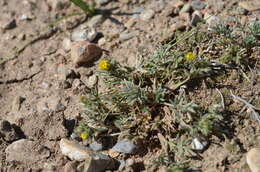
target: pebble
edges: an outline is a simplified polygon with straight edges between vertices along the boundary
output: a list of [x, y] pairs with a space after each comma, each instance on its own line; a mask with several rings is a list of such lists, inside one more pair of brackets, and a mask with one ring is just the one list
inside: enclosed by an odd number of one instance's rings
[[213, 16], [209, 14], [206, 13], [204, 16], [204, 20], [206, 20], [207, 25], [208, 23], [208, 28], [209, 30], [213, 30], [213, 28], [220, 24], [222, 24], [222, 20], [218, 17], [213, 15]]
[[76, 30], [72, 32], [71, 39], [73, 41], [87, 41], [91, 42], [96, 38], [97, 34], [98, 34], [94, 28], [86, 28], [84, 29]]
[[153, 10], [149, 9], [148, 10], [144, 10], [140, 15], [141, 20], [147, 21], [151, 19], [155, 14], [155, 12]]
[[246, 156], [246, 160], [248, 165], [252, 172], [260, 172], [260, 148], [253, 148], [247, 152]]
[[97, 0], [97, 3], [101, 5], [105, 5], [105, 4], [109, 3], [110, 0]]
[[128, 32], [124, 32], [119, 35], [119, 40], [121, 41], [125, 41], [130, 39], [138, 35], [139, 33], [139, 31], [134, 31], [127, 33]]
[[12, 111], [16, 112], [20, 110], [21, 106], [21, 103], [26, 99], [20, 96], [16, 96], [13, 100], [12, 105]]
[[186, 26], [187, 28], [186, 24], [185, 24], [182, 22], [177, 22], [179, 23], [175, 23], [171, 25], [172, 32], [173, 31], [181, 30], [181, 31], [185, 30]]
[[129, 159], [126, 160], [126, 166], [130, 167], [134, 165], [135, 162], [134, 159], [129, 158]]
[[101, 46], [105, 45], [106, 41], [106, 38], [103, 37], [98, 40], [98, 45]]
[[97, 15], [93, 16], [88, 22], [87, 25], [92, 28], [92, 27], [96, 27], [96, 26], [101, 24], [104, 20], [104, 19], [103, 15]]
[[61, 102], [61, 98], [55, 95], [52, 96], [47, 99], [47, 105], [49, 109], [55, 112], [60, 112], [65, 110], [66, 108]]
[[118, 171], [123, 171], [125, 169], [126, 165], [126, 161], [122, 160], [119, 160], [120, 165], [119, 166]]
[[191, 4], [191, 6], [194, 11], [197, 10], [201, 10], [205, 8], [206, 6], [206, 4], [200, 1], [192, 1]]
[[202, 21], [202, 16], [199, 11], [194, 11], [192, 15], [191, 21], [191, 25], [195, 26], [200, 22]]
[[181, 9], [179, 13], [181, 13], [190, 12], [191, 8], [191, 7], [190, 3], [188, 3], [184, 5]]
[[91, 158], [92, 152], [88, 150], [83, 146], [77, 143], [78, 142], [71, 141], [67, 139], [63, 138], [60, 142], [60, 149], [63, 155], [68, 156], [71, 160], [82, 161], [87, 160], [91, 160]]
[[248, 11], [255, 11], [260, 9], [260, 1], [258, 0], [253, 0], [249, 1], [240, 1], [238, 4], [239, 6], [247, 10]]
[[194, 138], [191, 145], [193, 147], [191, 148], [197, 151], [201, 151], [205, 150], [205, 149], [208, 144], [208, 142], [206, 141], [202, 141], [197, 138]]
[[97, 152], [97, 151], [101, 151], [103, 149], [103, 145], [95, 141], [89, 145], [90, 149]]
[[6, 155], [6, 159], [9, 163], [11, 161], [15, 161], [23, 163], [29, 165], [40, 161], [50, 156], [50, 151], [46, 148], [40, 144], [40, 142], [28, 140], [29, 139], [21, 139], [19, 140], [14, 142], [7, 147], [5, 151]]
[[67, 52], [71, 50], [71, 40], [67, 38], [65, 38], [62, 42], [62, 46], [65, 51]]
[[112, 149], [121, 153], [130, 154], [135, 152], [136, 148], [136, 146], [128, 141], [120, 141], [115, 144], [117, 145], [114, 145]]
[[79, 66], [87, 63], [96, 58], [101, 56], [102, 54], [102, 49], [96, 45], [95, 44], [84, 41], [79, 41], [72, 43], [71, 52], [71, 56], [72, 60], [76, 67], [80, 67]]
[[70, 78], [73, 79], [74, 79], [78, 77], [74, 70], [69, 68], [64, 65], [61, 65], [59, 66], [57, 72], [58, 70], [58, 76], [60, 80], [64, 81]]
[[5, 30], [12, 29], [16, 27], [16, 20], [14, 19], [9, 19], [7, 20], [2, 23], [0, 23], [1, 24], [1, 28]]

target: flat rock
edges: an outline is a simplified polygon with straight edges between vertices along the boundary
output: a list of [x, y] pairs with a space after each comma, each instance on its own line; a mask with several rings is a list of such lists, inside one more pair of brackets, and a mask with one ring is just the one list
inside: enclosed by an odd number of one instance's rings
[[119, 152], [129, 154], [134, 153], [136, 150], [136, 146], [128, 141], [120, 141], [116, 143], [116, 145], [111, 149], [113, 149]]
[[90, 27], [96, 27], [98, 25], [103, 24], [101, 23], [105, 20], [104, 19], [103, 15], [97, 15], [93, 16], [88, 22], [87, 25]]
[[148, 10], [144, 10], [140, 15], [140, 18], [145, 21], [147, 21], [151, 19], [155, 14], [155, 12], [153, 10], [149, 9]]
[[6, 155], [6, 160], [10, 162], [11, 161], [17, 161], [23, 163], [32, 164], [44, 159], [50, 156], [50, 153], [48, 149], [47, 149], [38, 142], [29, 140], [27, 139], [23, 139], [16, 141], [11, 144], [7, 147], [5, 151]]
[[192, 6], [193, 10], [201, 10], [205, 8], [206, 6], [206, 4], [200, 1], [192, 1], [191, 4], [191, 8]]
[[98, 46], [92, 43], [90, 43], [86, 41], [77, 41], [72, 43], [71, 52], [71, 57], [76, 67], [78, 67], [91, 61], [96, 58], [101, 56], [102, 54], [102, 49]]
[[258, 0], [253, 0], [251, 1], [242, 1], [238, 3], [239, 6], [247, 10], [248, 11], [252, 11], [259, 10], [260, 8], [260, 1]]
[[92, 152], [88, 150], [83, 146], [74, 141], [71, 141], [67, 139], [62, 138], [60, 142], [60, 149], [63, 155], [68, 156], [71, 160], [82, 161], [87, 160], [91, 160], [91, 155], [93, 154]]
[[251, 148], [253, 149], [249, 150], [246, 156], [247, 163], [250, 168], [252, 172], [260, 172], [260, 148]]

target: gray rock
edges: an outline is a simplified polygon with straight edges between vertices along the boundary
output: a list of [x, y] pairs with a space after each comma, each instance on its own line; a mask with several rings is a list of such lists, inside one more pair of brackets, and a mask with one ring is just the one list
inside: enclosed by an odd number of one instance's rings
[[199, 11], [194, 11], [192, 15], [191, 21], [191, 25], [195, 26], [200, 22], [202, 21], [202, 17]]
[[128, 33], [124, 32], [119, 35], [119, 40], [121, 41], [125, 41], [130, 39], [138, 35], [139, 33], [139, 31], [133, 31]]
[[188, 3], [184, 5], [181, 9], [179, 13], [185, 13], [190, 11], [191, 10], [191, 6], [190, 3]]
[[63, 169], [63, 172], [77, 172], [77, 170], [78, 162], [76, 161], [70, 161], [66, 163]]
[[114, 170], [118, 169], [119, 164], [120, 163], [115, 160], [111, 158], [106, 155], [102, 154], [94, 154], [91, 159], [89, 159], [85, 160], [84, 169], [84, 171], [89, 172], [102, 172], [108, 170]]
[[16, 20], [14, 19], [8, 19], [6, 20], [2, 23], [0, 23], [2, 28], [2, 29], [6, 30], [15, 28], [16, 26]]
[[136, 150], [136, 146], [128, 141], [120, 141], [116, 143], [112, 149], [113, 149], [119, 152], [129, 154], [134, 153]]
[[151, 19], [155, 14], [155, 12], [153, 10], [149, 9], [148, 10], [144, 10], [140, 15], [140, 18], [145, 21], [147, 21]]
[[83, 28], [85, 29], [80, 29], [73, 31], [72, 35], [71, 36], [71, 40], [74, 41], [87, 41], [91, 42], [92, 41], [96, 38], [97, 34], [98, 34], [94, 28]]
[[129, 159], [126, 160], [126, 166], [129, 167], [133, 166], [135, 162], [134, 159], [129, 158]]
[[96, 45], [85, 41], [78, 41], [73, 43], [72, 42], [71, 52], [71, 56], [72, 60], [76, 67], [78, 67], [81, 65], [86, 64], [86, 63], [91, 61], [96, 58], [101, 56], [102, 54], [102, 49]]
[[65, 110], [66, 108], [61, 102], [61, 98], [59, 96], [55, 95], [52, 96], [47, 99], [47, 105], [49, 109], [55, 112], [60, 112]]
[[98, 25], [103, 24], [101, 23], [105, 20], [104, 19], [103, 15], [95, 15], [97, 16], [93, 16], [88, 22], [87, 25], [90, 27], [94, 27]]
[[248, 165], [252, 172], [259, 172], [260, 170], [260, 148], [253, 148], [251, 149], [250, 149], [246, 155], [246, 160]]
[[92, 149], [94, 151], [101, 151], [103, 149], [103, 145], [95, 141], [89, 145], [90, 149]]
[[195, 10], [201, 10], [205, 8], [206, 6], [206, 4], [200, 1], [192, 1], [191, 4], [192, 9]]
[[191, 145], [193, 147], [191, 148], [197, 151], [204, 151], [208, 144], [208, 142], [204, 140], [202, 140], [198, 138], [194, 138]]
[[13, 161], [15, 161], [27, 164], [29, 165], [37, 162], [46, 158], [50, 156], [50, 151], [40, 144], [40, 142], [28, 140], [29, 139], [23, 139], [16, 141], [11, 144], [7, 147], [5, 151], [6, 155], [6, 159], [8, 162]]

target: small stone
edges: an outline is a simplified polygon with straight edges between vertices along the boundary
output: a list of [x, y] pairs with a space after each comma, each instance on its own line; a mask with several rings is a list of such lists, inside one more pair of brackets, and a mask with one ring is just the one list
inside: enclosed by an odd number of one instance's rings
[[201, 151], [205, 150], [205, 149], [208, 144], [208, 142], [206, 141], [202, 141], [197, 138], [194, 138], [192, 142], [192, 146], [191, 144], [192, 148], [193, 149], [197, 151]]
[[192, 6], [193, 10], [201, 10], [205, 8], [206, 6], [206, 4], [200, 1], [192, 1], [191, 4], [191, 8]]
[[249, 150], [246, 156], [247, 163], [252, 172], [260, 172], [260, 148], [251, 148], [253, 149]]
[[184, 13], [180, 13], [179, 18], [180, 16], [180, 19], [184, 20], [186, 22], [190, 22], [190, 14], [187, 12], [182, 12]]
[[70, 138], [73, 140], [78, 140], [80, 138], [77, 134], [73, 133], [70, 135]]
[[55, 172], [57, 170], [55, 164], [49, 163], [44, 163], [43, 170], [42, 172]]
[[68, 161], [70, 162], [66, 163], [63, 169], [63, 172], [77, 172], [77, 170], [78, 162], [76, 161]]
[[140, 14], [140, 18], [145, 21], [147, 21], [151, 19], [155, 14], [155, 12], [153, 10], [149, 9], [144, 11]]
[[136, 20], [135, 18], [131, 18], [125, 23], [125, 27], [130, 28], [134, 25], [135, 25], [137, 21]]
[[91, 75], [90, 77], [86, 77], [85, 81], [84, 82], [88, 88], [92, 88], [96, 85], [98, 81], [98, 77], [95, 75]]
[[2, 29], [6, 30], [15, 28], [16, 26], [16, 20], [14, 19], [10, 19], [8, 20], [7, 20], [2, 23], [0, 23], [2, 28]]
[[98, 34], [94, 28], [84, 28], [86, 29], [82, 29], [73, 31], [71, 38], [72, 41], [87, 41], [91, 42], [92, 41], [96, 38], [97, 34]]
[[181, 31], [185, 30], [186, 26], [184, 23], [180, 22], [176, 23], [175, 23], [171, 25], [171, 29], [174, 31], [180, 30]]
[[63, 65], [60, 65], [58, 68], [59, 79], [64, 81], [65, 80], [70, 79], [68, 78], [74, 79], [78, 77], [76, 73], [75, 74], [74, 70], [67, 67]]
[[258, 0], [254, 0], [250, 1], [242, 1], [238, 3], [239, 6], [247, 10], [248, 11], [255, 11], [260, 9], [260, 1]]
[[126, 160], [126, 166], [130, 167], [134, 165], [135, 162], [134, 159], [129, 158], [129, 159]]
[[96, 151], [101, 151], [103, 149], [103, 145], [95, 141], [89, 145], [90, 149], [93, 149], [91, 150], [98, 152]]
[[26, 35], [23, 33], [19, 33], [21, 34], [18, 34], [17, 38], [22, 41], [24, 41], [26, 39]]
[[65, 38], [62, 43], [62, 45], [63, 49], [67, 52], [71, 50], [71, 40], [67, 38]]
[[71, 53], [71, 57], [76, 67], [77, 67], [91, 61], [96, 58], [101, 56], [102, 54], [102, 49], [96, 45], [85, 41], [78, 41], [80, 42], [76, 42], [72, 43]]
[[97, 0], [97, 3], [101, 5], [105, 5], [105, 4], [109, 3], [110, 0]]
[[103, 15], [97, 15], [93, 16], [88, 22], [87, 25], [90, 27], [96, 27], [96, 26], [101, 24], [104, 20], [104, 19]]
[[209, 30], [213, 30], [213, 28], [223, 23], [219, 17], [213, 15], [213, 16], [209, 14], [206, 13], [204, 16], [204, 20], [205, 18], [207, 25], [208, 23], [208, 28]]
[[78, 142], [71, 141], [67, 139], [63, 138], [60, 142], [60, 147], [62, 154], [69, 157], [71, 160], [82, 161], [87, 160], [91, 160], [91, 158], [92, 152], [88, 150], [83, 146], [77, 143]]
[[98, 40], [98, 44], [99, 46], [103, 46], [106, 42], [106, 39], [103, 37]]
[[191, 7], [190, 3], [188, 3], [184, 5], [181, 9], [179, 13], [181, 13], [190, 12], [191, 8]]
[[119, 167], [119, 163], [115, 160], [111, 158], [106, 155], [102, 154], [93, 154], [92, 158], [90, 159], [85, 160], [84, 167], [84, 171], [93, 172], [100, 172], [108, 170], [114, 170], [118, 168]]
[[30, 165], [31, 164], [38, 162], [50, 156], [50, 151], [40, 144], [40, 142], [33, 141], [26, 139], [21, 139], [19, 140], [14, 142], [7, 147], [5, 151], [6, 155], [6, 159], [8, 162], [13, 161], [15, 161]]
[[115, 144], [117, 145], [114, 145], [112, 149], [113, 149], [121, 153], [123, 153], [130, 154], [135, 152], [136, 148], [136, 146], [128, 141], [120, 141]]
[[139, 31], [133, 31], [129, 33], [121, 33], [119, 36], [119, 40], [124, 41], [128, 40], [138, 35], [139, 33]]
[[119, 160], [120, 165], [119, 166], [118, 171], [123, 171], [125, 169], [126, 165], [126, 161], [122, 160]]
[[120, 154], [120, 153], [113, 149], [111, 149], [108, 151], [108, 155], [113, 158], [115, 158], [119, 156]]
[[12, 106], [12, 111], [16, 112], [19, 111], [21, 107], [21, 103], [26, 99], [20, 96], [16, 96], [13, 101]]
[[200, 22], [202, 21], [202, 16], [199, 11], [194, 11], [192, 15], [191, 21], [191, 25], [195, 26]]

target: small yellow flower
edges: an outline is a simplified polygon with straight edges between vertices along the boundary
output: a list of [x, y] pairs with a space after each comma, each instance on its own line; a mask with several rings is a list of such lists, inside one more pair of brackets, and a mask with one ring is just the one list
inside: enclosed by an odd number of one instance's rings
[[89, 136], [88, 132], [85, 131], [81, 133], [80, 136], [83, 141], [87, 139], [88, 139]]
[[196, 57], [196, 55], [194, 53], [190, 52], [188, 52], [185, 56], [187, 61], [193, 61]]
[[108, 70], [110, 66], [110, 64], [109, 60], [103, 59], [105, 60], [101, 60], [98, 66], [99, 69], [102, 70]]

